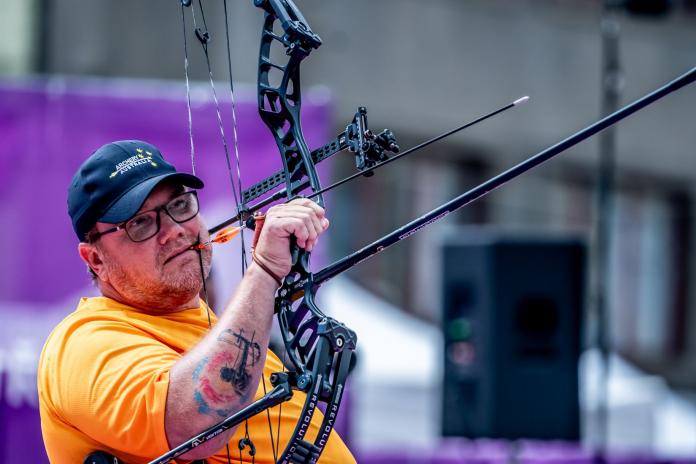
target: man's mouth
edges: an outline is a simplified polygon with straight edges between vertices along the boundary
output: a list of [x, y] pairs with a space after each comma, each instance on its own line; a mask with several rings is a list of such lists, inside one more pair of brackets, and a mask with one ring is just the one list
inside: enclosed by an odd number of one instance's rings
[[166, 264], [178, 257], [189, 251], [193, 251], [192, 247], [191, 246], [187, 246], [187, 247], [181, 249], [172, 254], [172, 255], [165, 259], [164, 264]]

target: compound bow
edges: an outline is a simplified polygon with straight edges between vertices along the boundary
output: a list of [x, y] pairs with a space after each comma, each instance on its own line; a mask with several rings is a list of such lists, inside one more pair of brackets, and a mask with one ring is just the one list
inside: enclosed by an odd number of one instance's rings
[[[341, 401], [357, 337], [348, 327], [323, 313], [316, 305], [315, 296], [319, 287], [328, 280], [458, 209], [672, 92], [696, 80], [696, 67], [666, 85], [433, 210], [314, 274], [309, 267], [310, 253], [293, 245], [291, 251], [293, 266], [276, 295], [275, 308], [291, 370], [273, 374], [270, 379], [274, 389], [227, 419], [192, 438], [151, 463], [164, 464], [251, 417], [290, 398], [294, 389], [306, 392], [306, 399], [295, 428], [283, 452], [276, 459], [278, 463], [316, 463], [332, 430]], [[278, 146], [284, 169], [243, 191], [239, 182], [238, 214], [209, 231], [214, 233], [235, 222], [253, 227], [253, 213], [274, 201], [299, 197], [308, 187], [312, 193], [308, 196], [323, 206], [322, 188], [314, 165], [340, 151], [347, 149], [355, 154], [356, 166], [362, 175], [371, 175], [374, 169], [392, 160], [389, 155], [399, 152], [392, 131], [386, 130], [375, 136], [368, 128], [365, 108], [359, 108], [352, 121], [338, 137], [316, 150], [310, 151], [303, 135], [300, 120], [301, 101], [300, 64], [311, 52], [322, 44], [321, 39], [313, 32], [292, 0], [254, 0], [254, 4], [265, 12], [258, 65], [258, 106], [261, 117], [270, 130]], [[318, 434], [311, 442], [306, 435], [309, 423], [320, 402], [326, 406], [326, 412]], [[210, 39], [200, 1], [199, 6], [203, 19], [203, 28], [194, 27], [205, 53], [212, 82], [207, 46]], [[286, 61], [282, 64], [271, 59], [271, 49], [275, 44], [285, 48]], [[408, 151], [412, 152], [474, 123], [469, 123]], [[252, 206], [250, 202], [280, 186], [284, 187]], [[519, 103], [521, 99], [474, 122], [478, 122]], [[185, 7], [191, 7], [191, 0], [181, 0], [182, 20]], [[227, 148], [218, 107], [218, 118], [226, 154]], [[247, 437], [240, 441], [240, 449], [253, 444]], [[186, 77], [188, 89], [188, 59], [186, 55]], [[276, 25], [280, 26], [282, 34], [273, 32]], [[227, 24], [227, 8], [225, 0], [225, 20]]]

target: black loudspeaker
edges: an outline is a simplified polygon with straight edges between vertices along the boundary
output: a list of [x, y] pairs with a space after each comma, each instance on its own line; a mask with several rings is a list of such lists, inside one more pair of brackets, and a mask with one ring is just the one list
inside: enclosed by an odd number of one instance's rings
[[581, 240], [521, 238], [487, 235], [485, 239], [470, 237], [447, 241], [443, 247], [443, 328], [445, 348], [442, 423], [443, 435], [516, 439], [521, 438], [578, 440], [579, 436], [578, 364], [580, 351], [585, 269], [585, 245]]

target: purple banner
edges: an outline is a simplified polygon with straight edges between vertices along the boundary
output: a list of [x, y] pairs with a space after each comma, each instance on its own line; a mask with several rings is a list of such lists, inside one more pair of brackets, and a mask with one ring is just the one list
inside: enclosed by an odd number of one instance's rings
[[[121, 139], [142, 139], [159, 147], [165, 157], [183, 171], [192, 171], [185, 89], [183, 84], [146, 81], [114, 81], [53, 78], [48, 80], [0, 82], [0, 215], [3, 223], [0, 239], [0, 254], [3, 258], [0, 295], [0, 462], [46, 462], [38, 418], [36, 386], [36, 364], [44, 340], [54, 325], [76, 307], [78, 297], [96, 293], [77, 254], [77, 239], [72, 229], [66, 206], [67, 188], [72, 175], [89, 154], [105, 143]], [[205, 181], [206, 187], [201, 193], [202, 212], [210, 225], [231, 216], [236, 210], [215, 108], [208, 86], [192, 87], [192, 114], [196, 174]], [[238, 92], [236, 105], [237, 129], [243, 186], [248, 186], [283, 167], [274, 141], [258, 115], [255, 95], [250, 92]], [[324, 94], [304, 94], [303, 125], [310, 148], [326, 142], [330, 135], [330, 107]], [[230, 273], [238, 278], [239, 252], [216, 251], [214, 271], [218, 282], [231, 282]], [[228, 91], [220, 106], [230, 159], [236, 174], [230, 98]], [[225, 287], [218, 290], [218, 297], [225, 298], [233, 289]], [[225, 85], [217, 89], [219, 95], [225, 93]]]

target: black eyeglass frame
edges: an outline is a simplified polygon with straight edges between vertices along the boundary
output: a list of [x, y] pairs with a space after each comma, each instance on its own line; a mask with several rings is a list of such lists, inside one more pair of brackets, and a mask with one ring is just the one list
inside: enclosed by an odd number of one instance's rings
[[[197, 196], [197, 191], [193, 190], [180, 193], [172, 198], [164, 204], [152, 209], [137, 214], [112, 228], [102, 231], [90, 234], [86, 237], [89, 244], [93, 243], [103, 236], [120, 230], [124, 230], [131, 241], [138, 243], [148, 240], [156, 235], [160, 231], [161, 225], [160, 213], [163, 211], [177, 224], [181, 224], [189, 221], [198, 215], [200, 208], [199, 200]], [[134, 240], [129, 233], [127, 228], [127, 224], [138, 217], [152, 212], [156, 212], [156, 227], [154, 232], [145, 238], [138, 240]], [[173, 202], [183, 196], [191, 194], [195, 200], [195, 212], [189, 218], [182, 220], [178, 220], [174, 218], [167, 208]]]

